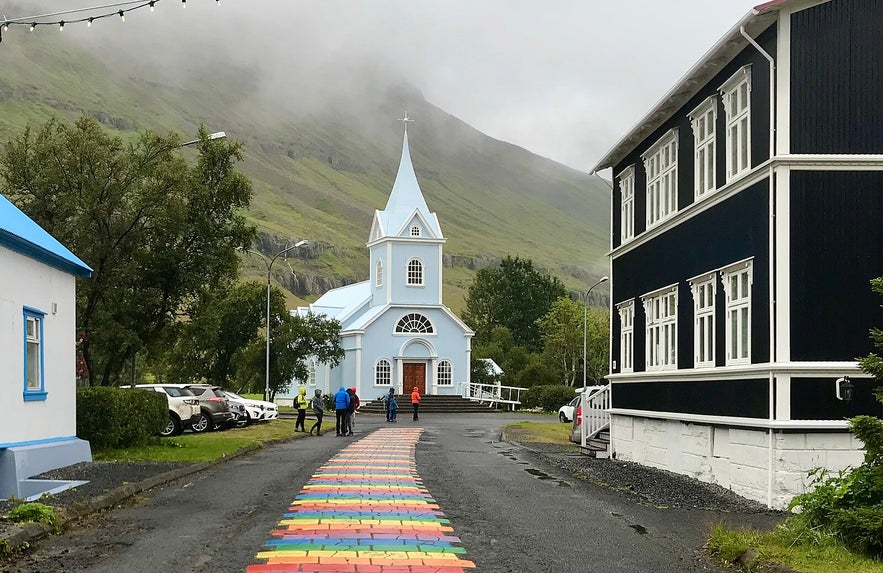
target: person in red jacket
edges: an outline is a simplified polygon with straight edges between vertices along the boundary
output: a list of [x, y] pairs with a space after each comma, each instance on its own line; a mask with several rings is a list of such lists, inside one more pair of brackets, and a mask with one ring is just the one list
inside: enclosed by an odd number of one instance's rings
[[411, 401], [413, 408], [413, 420], [418, 422], [418, 409], [421, 398], [418, 388], [414, 387], [411, 394]]

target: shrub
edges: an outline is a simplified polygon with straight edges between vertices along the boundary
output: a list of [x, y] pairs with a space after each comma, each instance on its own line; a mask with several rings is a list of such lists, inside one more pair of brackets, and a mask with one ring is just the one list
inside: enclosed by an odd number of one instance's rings
[[7, 516], [9, 520], [15, 523], [31, 522], [44, 523], [54, 527], [58, 527], [59, 519], [53, 507], [40, 503], [25, 503], [15, 507]]
[[561, 377], [550, 370], [548, 366], [539, 361], [533, 361], [522, 370], [515, 376], [515, 385], [524, 388], [532, 388], [538, 386], [547, 386], [554, 385], [556, 381], [560, 381]]
[[167, 425], [169, 413], [167, 397], [161, 393], [137, 389], [123, 389], [111, 387], [90, 387], [77, 389], [77, 434], [81, 439], [88, 440], [93, 450], [97, 450], [145, 445], [151, 436], [159, 433]]
[[561, 385], [543, 385], [532, 387], [523, 394], [522, 403], [522, 408], [540, 408], [546, 411], [555, 411], [563, 405], [566, 404], [575, 397], [575, 391], [573, 387]]

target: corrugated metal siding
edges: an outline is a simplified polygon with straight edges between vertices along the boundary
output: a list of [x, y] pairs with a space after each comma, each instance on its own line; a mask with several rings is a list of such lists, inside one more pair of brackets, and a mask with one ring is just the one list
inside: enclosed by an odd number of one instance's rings
[[[693, 364], [693, 301], [687, 279], [754, 256], [752, 298], [752, 363], [766, 362], [769, 358], [768, 182], [764, 181], [751, 187], [696, 217], [689, 219], [652, 241], [614, 259], [613, 264], [614, 286], [613, 297], [614, 305], [635, 297], [634, 348], [634, 371], [644, 371], [645, 317], [640, 296], [674, 283], [678, 283], [678, 368], [691, 368]], [[724, 295], [718, 277], [718, 300], [716, 324], [716, 354], [718, 366], [725, 364]], [[611, 351], [618, 361], [620, 324], [614, 316]]]
[[749, 379], [747, 380], [731, 380], [667, 382], [614, 383], [612, 387], [612, 404], [614, 408], [707, 415], [758, 418], [769, 418], [769, 383], [767, 379]]
[[836, 0], [795, 13], [792, 17], [791, 44], [791, 152], [796, 153], [883, 153], [883, 44], [881, 32], [883, 21], [883, 3], [879, 0]]
[[883, 326], [883, 299], [870, 290], [869, 280], [883, 275], [883, 172], [826, 172], [794, 171], [791, 177], [791, 358], [796, 361], [850, 361], [873, 350], [868, 334], [870, 328]]

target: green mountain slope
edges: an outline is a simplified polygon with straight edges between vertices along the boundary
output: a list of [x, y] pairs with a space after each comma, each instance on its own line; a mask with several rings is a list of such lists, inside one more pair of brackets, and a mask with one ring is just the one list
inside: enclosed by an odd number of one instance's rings
[[[286, 265], [273, 266], [275, 278], [293, 292], [292, 302], [311, 300], [329, 288], [368, 277], [366, 243], [374, 210], [384, 207], [399, 163], [402, 125], [395, 121], [406, 110], [417, 121], [409, 126], [413, 162], [428, 205], [437, 212], [446, 238], [445, 302], [458, 310], [475, 268], [509, 254], [532, 258], [538, 266], [559, 275], [570, 288], [579, 289], [607, 270], [604, 255], [608, 244], [609, 190], [604, 181], [545, 159], [513, 145], [492, 139], [426, 101], [418, 91], [404, 87], [385, 87], [341, 98], [330, 89], [326, 108], [301, 111], [282, 94], [265, 92], [250, 70], [206, 63], [185, 76], [165, 77], [154, 68], [122, 65], [119, 56], [82, 45], [57, 33], [7, 35], [0, 49], [0, 141], [16, 136], [28, 124], [41, 123], [53, 116], [71, 119], [87, 114], [126, 136], [140, 129], [181, 132], [186, 139], [202, 123], [211, 131], [223, 130], [244, 143], [245, 158], [240, 167], [254, 182], [255, 196], [249, 215], [262, 232], [259, 248], [267, 253], [295, 238], [307, 238], [311, 244]], [[259, 261], [246, 258], [246, 273], [255, 277], [266, 271]]]

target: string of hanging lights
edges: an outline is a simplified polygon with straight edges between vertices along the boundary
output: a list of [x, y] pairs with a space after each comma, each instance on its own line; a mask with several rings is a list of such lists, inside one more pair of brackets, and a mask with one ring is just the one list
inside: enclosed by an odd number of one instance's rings
[[[34, 32], [38, 27], [57, 26], [59, 31], [63, 32], [66, 25], [86, 23], [89, 28], [96, 21], [117, 16], [121, 22], [125, 22], [127, 13], [149, 7], [150, 12], [154, 12], [155, 8], [162, 0], [130, 0], [121, 2], [67, 10], [57, 12], [17, 18], [8, 18], [4, 15], [0, 23], [0, 44], [3, 40], [3, 33], [8, 31], [13, 26], [28, 27], [30, 32]], [[181, 8], [186, 8], [188, 0], [180, 0]], [[54, 19], [60, 16], [74, 16], [68, 19]], [[216, 4], [220, 6], [221, 0], [215, 0]], [[87, 14], [78, 17], [79, 14]]]

